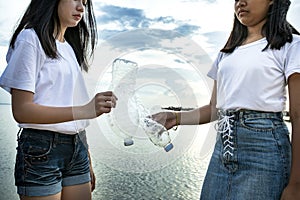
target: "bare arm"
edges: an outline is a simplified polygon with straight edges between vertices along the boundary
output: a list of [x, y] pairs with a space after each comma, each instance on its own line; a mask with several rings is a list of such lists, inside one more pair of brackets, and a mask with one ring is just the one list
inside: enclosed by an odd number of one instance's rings
[[216, 82], [215, 80], [210, 102], [209, 104], [193, 110], [192, 111], [184, 112], [177, 112], [176, 114], [173, 112], [166, 112], [158, 113], [152, 116], [154, 120], [155, 120], [162, 124], [168, 129], [172, 128], [173, 126], [180, 125], [196, 125], [208, 123], [216, 120], [217, 118], [216, 105]]
[[65, 122], [75, 120], [85, 119], [89, 119], [97, 117], [102, 114], [110, 112], [113, 107], [115, 107], [117, 99], [112, 92], [105, 92], [96, 94], [94, 98], [90, 102], [85, 105], [73, 107], [53, 107], [38, 105], [33, 102], [33, 98], [34, 94], [31, 92], [16, 89], [12, 89], [11, 93], [12, 95], [12, 109], [15, 120], [20, 123], [28, 123], [45, 124]]
[[290, 77], [289, 81], [290, 107], [290, 111], [292, 127], [292, 170], [290, 181], [292, 182], [296, 182], [300, 183], [300, 130], [300, 79], [300, 74], [295, 74]]
[[283, 194], [281, 199], [284, 200], [300, 199], [300, 143], [300, 88], [300, 75], [299, 73], [297, 74], [292, 74], [288, 81], [289, 90], [290, 108], [290, 112], [292, 127], [292, 162], [290, 178], [289, 183]]

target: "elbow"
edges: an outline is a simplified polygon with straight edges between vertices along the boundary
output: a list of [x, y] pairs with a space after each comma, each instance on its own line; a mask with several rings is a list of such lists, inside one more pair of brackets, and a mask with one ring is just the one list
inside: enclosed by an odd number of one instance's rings
[[35, 108], [33, 102], [33, 93], [21, 90], [14, 89], [13, 88], [11, 92], [12, 96], [12, 113], [14, 118], [16, 122], [21, 123], [30, 123], [32, 120], [33, 119], [37, 117], [33, 111], [35, 110]]
[[23, 114], [22, 113], [13, 111], [13, 116], [16, 122], [21, 124], [22, 123], [26, 123], [27, 122]]
[[15, 121], [20, 124], [23, 123], [30, 123], [30, 121], [28, 121], [28, 113], [26, 112], [26, 108], [25, 110], [20, 107], [17, 108], [13, 106], [12, 109], [13, 116]]

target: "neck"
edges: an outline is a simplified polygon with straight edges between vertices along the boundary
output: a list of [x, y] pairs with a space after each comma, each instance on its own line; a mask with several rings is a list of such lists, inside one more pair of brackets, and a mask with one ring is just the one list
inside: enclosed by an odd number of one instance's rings
[[243, 43], [243, 44], [247, 44], [258, 40], [263, 38], [264, 36], [262, 32], [263, 25], [265, 24], [265, 20], [263, 21], [258, 24], [254, 26], [248, 26], [248, 35], [244, 42]]
[[65, 34], [66, 29], [59, 30], [61, 31], [59, 33], [57, 29], [56, 28], [53, 34], [53, 35], [55, 38], [57, 40], [61, 42], [64, 42], [65, 41], [64, 36], [64, 32]]

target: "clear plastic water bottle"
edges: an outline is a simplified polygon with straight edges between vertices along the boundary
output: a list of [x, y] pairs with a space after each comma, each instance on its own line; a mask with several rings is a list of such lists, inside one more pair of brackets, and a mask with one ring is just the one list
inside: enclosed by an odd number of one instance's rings
[[133, 135], [137, 130], [138, 124], [139, 122], [138, 117], [138, 112], [134, 100], [134, 96], [136, 81], [136, 76], [138, 68], [137, 63], [127, 60], [117, 58], [119, 59], [115, 59], [112, 65], [112, 89], [117, 97], [119, 97], [118, 103], [116, 108], [111, 111], [108, 115], [110, 119], [110, 125], [113, 129], [116, 134], [123, 138], [124, 142], [124, 146], [130, 146], [134, 144]]
[[147, 118], [144, 118], [142, 122], [142, 126], [145, 132], [148, 136], [151, 142], [155, 145], [161, 147], [163, 147], [166, 152], [168, 152], [173, 148], [173, 144], [171, 143], [171, 139], [169, 135], [169, 133], [165, 127], [159, 123], [155, 121], [150, 118], [146, 117]]
[[170, 151], [173, 147], [169, 134], [165, 127], [147, 116], [150, 116], [150, 112], [140, 101], [135, 89], [136, 85], [137, 74], [138, 68], [138, 64], [132, 61], [123, 59], [116, 59], [112, 65], [112, 88], [117, 97], [120, 97], [117, 105], [108, 116], [110, 116], [110, 126], [115, 129], [117, 134], [123, 138], [125, 146], [130, 146], [134, 144], [134, 139], [135, 133], [139, 133], [140, 128], [142, 128], [152, 142], [154, 144], [165, 149], [166, 152]]

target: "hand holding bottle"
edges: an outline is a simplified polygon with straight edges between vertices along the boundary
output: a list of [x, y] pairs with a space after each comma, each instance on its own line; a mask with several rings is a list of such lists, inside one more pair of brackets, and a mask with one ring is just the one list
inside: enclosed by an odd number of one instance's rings
[[142, 127], [152, 143], [156, 145], [156, 146], [163, 147], [166, 152], [170, 151], [173, 147], [173, 144], [171, 143], [171, 139], [167, 130], [163, 125], [157, 122], [150, 118], [146, 117], [145, 119], [144, 117], [141, 123]]
[[117, 98], [114, 94], [114, 93], [110, 91], [105, 91], [107, 92], [103, 92], [97, 93], [91, 101], [85, 105], [73, 108], [73, 111], [75, 119], [91, 119], [99, 116], [103, 114], [103, 113], [107, 113], [111, 112], [112, 108], [116, 107]]
[[157, 122], [161, 124], [168, 130], [178, 125], [179, 125], [178, 113], [172, 112], [160, 112], [153, 115], [152, 114], [152, 119]]

